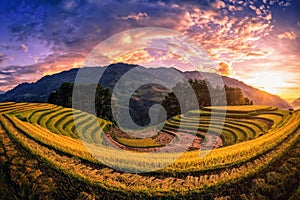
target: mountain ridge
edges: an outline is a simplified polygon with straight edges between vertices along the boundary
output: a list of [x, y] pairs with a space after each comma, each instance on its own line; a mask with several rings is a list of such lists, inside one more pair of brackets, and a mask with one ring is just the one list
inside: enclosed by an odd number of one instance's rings
[[[68, 70], [51, 75], [47, 75], [35, 82], [31, 83], [21, 83], [14, 88], [0, 95], [0, 101], [31, 102], [47, 102], [49, 95], [61, 86], [62, 83], [67, 82], [73, 83], [80, 68], [75, 68]], [[183, 72], [177, 69], [165, 68], [166, 67], [154, 68], [146, 68], [141, 66], [121, 63], [117, 63], [102, 67], [84, 67], [83, 70], [86, 70], [91, 79], [95, 78], [99, 72], [103, 74], [99, 82], [102, 86], [112, 89], [121, 77], [130, 70], [136, 67], [141, 71], [145, 73], [150, 72], [150, 73], [163, 76], [170, 81], [181, 79], [171, 70], [175, 70], [188, 79], [203, 79], [203, 75], [217, 75], [213, 73], [190, 71]], [[287, 109], [291, 107], [286, 101], [275, 95], [260, 90], [248, 85], [241, 81], [233, 78], [222, 76], [222, 79], [225, 84], [230, 87], [236, 87], [240, 88], [245, 96], [246, 97], [253, 101], [254, 104], [275, 106], [283, 109]]]
[[300, 97], [296, 99], [292, 102], [292, 105], [296, 108], [300, 108]]

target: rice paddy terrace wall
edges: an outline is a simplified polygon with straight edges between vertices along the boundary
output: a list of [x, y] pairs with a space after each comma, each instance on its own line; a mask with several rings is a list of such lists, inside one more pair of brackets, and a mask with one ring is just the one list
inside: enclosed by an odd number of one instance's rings
[[[126, 135], [110, 122], [80, 111], [44, 103], [18, 103], [8, 102], [0, 104], [0, 161], [2, 169], [0, 182], [2, 190], [0, 195], [7, 198], [82, 199], [188, 199], [297, 199], [299, 195], [300, 180], [298, 179], [300, 170], [300, 132], [299, 128], [300, 112], [296, 110], [292, 113], [267, 106], [221, 107], [208, 107], [198, 111], [191, 111], [183, 115], [176, 116], [166, 121], [162, 130], [148, 138], [136, 138]], [[156, 171], [144, 173], [136, 173], [124, 172], [107, 166], [100, 161], [103, 157], [119, 169], [136, 170], [139, 166], [148, 167], [159, 167], [164, 160], [171, 155], [176, 157], [181, 150], [180, 145], [176, 151], [157, 153], [153, 159], [144, 158], [145, 153], [164, 147], [173, 139], [180, 140], [191, 136], [195, 138], [188, 150], [168, 166]], [[207, 150], [201, 150], [203, 143], [215, 144], [213, 149], [204, 157], [199, 156]], [[127, 155], [120, 154], [114, 149], [114, 145], [127, 151]], [[98, 154], [91, 154], [85, 146], [97, 150]], [[103, 142], [110, 148], [103, 148]], [[208, 129], [214, 134], [207, 134]]]

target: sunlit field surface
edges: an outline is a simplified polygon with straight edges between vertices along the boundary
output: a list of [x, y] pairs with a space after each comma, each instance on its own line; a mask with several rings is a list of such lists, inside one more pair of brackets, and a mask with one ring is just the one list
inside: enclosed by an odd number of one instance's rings
[[[201, 110], [190, 111], [183, 115], [176, 116], [166, 121], [163, 128], [157, 134], [150, 137], [140, 138], [128, 137], [110, 122], [81, 111], [43, 103], [0, 103], [0, 119], [1, 127], [0, 136], [1, 174], [1, 196], [17, 199], [28, 197], [32, 199], [147, 199], [192, 199], [286, 199], [290, 197], [299, 198], [300, 143], [299, 138], [300, 112], [279, 110], [275, 107], [265, 106], [259, 106], [207, 107]], [[195, 137], [189, 148], [182, 154], [183, 149], [180, 145], [175, 150], [168, 152], [159, 152], [160, 148], [166, 147], [171, 140], [183, 140], [187, 137]], [[169, 165], [158, 170], [145, 173], [129, 173], [137, 170], [140, 166], [151, 169], [161, 166], [163, 162], [171, 156], [176, 157], [180, 152], [181, 156]], [[104, 158], [113, 166], [118, 166], [111, 168], [100, 162]], [[155, 155], [148, 159], [143, 155], [156, 150]], [[204, 144], [213, 146], [211, 151], [201, 148]], [[97, 154], [92, 154], [87, 149], [94, 149]], [[120, 148], [124, 150], [126, 154], [118, 153]], [[226, 108], [226, 112], [219, 111]]]

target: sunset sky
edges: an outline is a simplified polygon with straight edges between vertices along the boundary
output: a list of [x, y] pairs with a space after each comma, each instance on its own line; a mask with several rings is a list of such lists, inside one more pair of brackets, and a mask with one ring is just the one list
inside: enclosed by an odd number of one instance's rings
[[[290, 102], [300, 97], [300, 0], [251, 0], [247, 1], [231, 0], [198, 0], [181, 1], [169, 0], [165, 1], [145, 0], [131, 0], [127, 1], [119, 0], [76, 0], [24, 1], [0, 0], [0, 90], [6, 91], [23, 82], [33, 82], [46, 75], [77, 67], [82, 66], [89, 52], [100, 43], [113, 35], [133, 28], [150, 27], [156, 27], [167, 28], [181, 33], [192, 39], [207, 52], [210, 57], [216, 63], [216, 71], [224, 75], [232, 77], [258, 88], [280, 96]], [[110, 62], [124, 62], [147, 65], [147, 62], [159, 61], [161, 65], [173, 66], [172, 61], [180, 60], [181, 56], [150, 49], [141, 49], [113, 59]], [[124, 37], [124, 41], [133, 45], [137, 41]], [[181, 70], [191, 70], [188, 68], [181, 68]], [[113, 46], [121, 45], [117, 42]]]

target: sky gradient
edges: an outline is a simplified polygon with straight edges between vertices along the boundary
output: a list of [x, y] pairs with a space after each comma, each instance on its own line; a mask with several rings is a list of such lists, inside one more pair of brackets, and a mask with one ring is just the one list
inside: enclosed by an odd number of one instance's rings
[[[100, 43], [113, 35], [133, 28], [150, 27], [156, 27], [167, 28], [181, 33], [192, 39], [207, 52], [210, 57], [216, 64], [216, 71], [220, 74], [236, 78], [255, 87], [280, 96], [290, 102], [300, 97], [300, 0], [251, 0], [247, 1], [231, 0], [197, 0], [181, 1], [169, 0], [165, 1], [145, 0], [141, 1], [135, 0], [124, 1], [120, 0], [86, 0], [14, 1], [2, 0], [0, 6], [0, 90], [8, 90], [23, 82], [33, 82], [45, 75], [56, 73], [68, 69], [82, 66], [88, 54]], [[181, 60], [180, 56], [153, 49], [140, 49], [114, 59], [110, 62], [125, 62], [144, 65], [155, 62], [161, 65], [172, 66], [176, 60]], [[136, 41], [124, 36], [124, 41], [133, 45]], [[181, 70], [191, 70], [188, 68], [182, 67]], [[117, 41], [114, 45], [120, 45]]]

